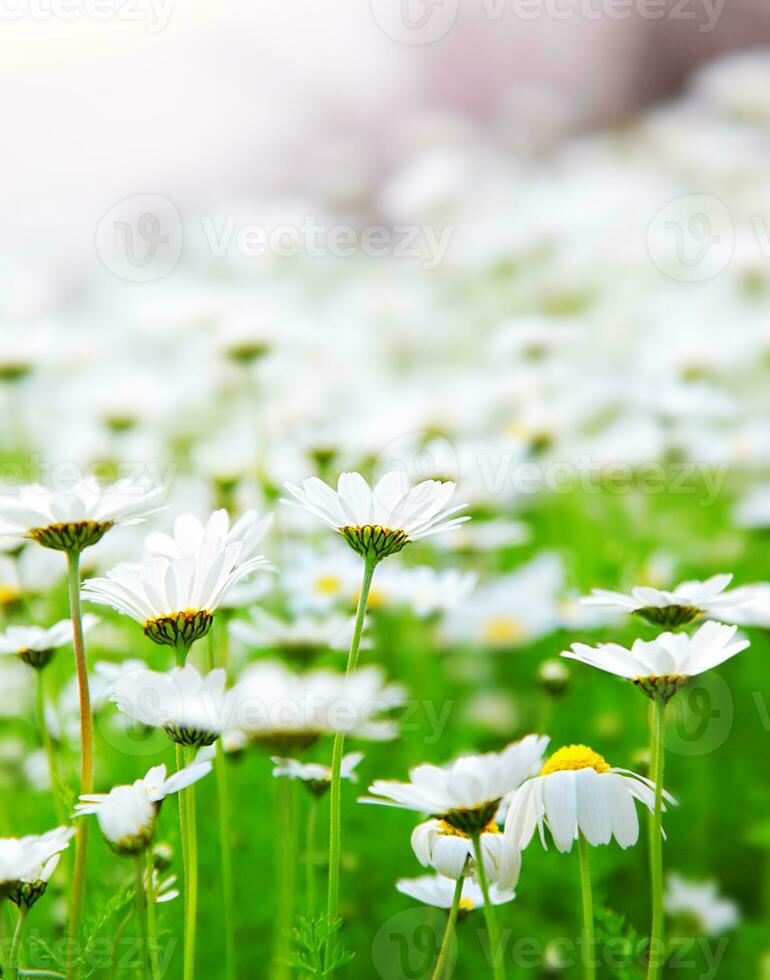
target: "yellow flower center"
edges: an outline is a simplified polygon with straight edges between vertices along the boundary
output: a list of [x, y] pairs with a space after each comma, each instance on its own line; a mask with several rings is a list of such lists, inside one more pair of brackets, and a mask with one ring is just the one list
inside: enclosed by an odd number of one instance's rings
[[339, 593], [341, 588], [341, 582], [338, 576], [331, 574], [327, 574], [319, 577], [315, 583], [315, 590], [318, 594], [325, 595], [335, 595]]
[[5, 605], [13, 603], [20, 598], [20, 594], [19, 590], [15, 589], [11, 586], [7, 585], [0, 585], [0, 605]]
[[472, 911], [475, 907], [472, 901], [468, 898], [461, 898], [458, 906], [460, 910], [467, 911]]
[[517, 642], [523, 639], [525, 635], [525, 629], [522, 623], [514, 617], [494, 616], [486, 620], [483, 626], [482, 635], [484, 642], [491, 644], [503, 644]]
[[[438, 833], [447, 836], [455, 836], [470, 840], [469, 835], [442, 819], [439, 823]], [[501, 832], [494, 820], [490, 820], [483, 828], [481, 832], [483, 834], [489, 833], [500, 834]]]
[[547, 775], [561, 771], [575, 771], [592, 767], [597, 773], [605, 773], [610, 770], [610, 766], [604, 758], [586, 745], [576, 744], [561, 748], [550, 757], [541, 770], [541, 775]]

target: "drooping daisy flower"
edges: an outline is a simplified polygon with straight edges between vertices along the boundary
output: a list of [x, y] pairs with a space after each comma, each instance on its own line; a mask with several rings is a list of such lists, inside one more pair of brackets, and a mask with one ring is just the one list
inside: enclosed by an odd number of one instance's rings
[[[538, 775], [526, 781], [512, 798], [505, 824], [505, 836], [510, 845], [523, 849], [530, 843], [535, 830], [539, 830], [542, 843], [546, 846], [544, 828], [548, 827], [557, 849], [562, 852], [569, 852], [581, 833], [592, 846], [607, 844], [613, 836], [624, 849], [636, 843], [640, 830], [634, 801], [638, 800], [652, 811], [655, 804], [655, 787], [648, 779], [624, 769], [612, 768], [603, 757], [585, 745], [571, 745], [560, 749], [549, 758]], [[664, 793], [666, 799], [673, 803], [673, 798]]]
[[61, 853], [68, 845], [70, 840], [75, 833], [75, 827], [57, 829], [61, 832], [56, 843], [57, 851], [46, 860], [42, 860], [38, 865], [22, 877], [7, 896], [18, 908], [28, 910], [43, 896], [50, 880], [59, 863]]
[[453, 516], [465, 508], [464, 504], [449, 506], [455, 487], [455, 483], [427, 480], [410, 488], [405, 474], [394, 471], [383, 476], [372, 489], [359, 473], [343, 473], [339, 478], [336, 492], [321, 480], [315, 477], [304, 480], [301, 488], [286, 482], [285, 488], [296, 500], [283, 503], [303, 508], [343, 535], [350, 546], [365, 559], [378, 561], [401, 550], [406, 543], [455, 527], [470, 518]]
[[[331, 767], [317, 763], [303, 763], [295, 759], [274, 756], [270, 758], [274, 765], [273, 776], [300, 780], [314, 796], [322, 796], [329, 790], [331, 783]], [[363, 757], [363, 753], [359, 752], [345, 754], [341, 761], [340, 777], [354, 782], [358, 782], [358, 776], [355, 770]]]
[[263, 556], [242, 557], [244, 542], [237, 540], [228, 542], [226, 535], [207, 535], [197, 551], [175, 558], [158, 556], [139, 563], [122, 563], [109, 572], [106, 577], [86, 580], [81, 591], [84, 598], [96, 603], [109, 605], [142, 624], [145, 634], [157, 643], [187, 650], [192, 643], [206, 635], [212, 623], [214, 613], [231, 587], [257, 569], [270, 566]]
[[[0, 637], [0, 655], [5, 654], [15, 655], [34, 668], [41, 669], [49, 663], [58, 648], [73, 642], [73, 629], [71, 620], [65, 618], [47, 629], [36, 626], [10, 626]], [[85, 615], [82, 621], [83, 632], [90, 630], [99, 620], [95, 615]]]
[[[457, 881], [439, 874], [408, 879], [404, 878], [397, 880], [396, 887], [398, 891], [424, 904], [439, 908], [449, 909], [452, 905]], [[481, 887], [473, 878], [464, 877], [460, 903], [460, 912], [467, 912], [483, 907], [484, 899]], [[495, 884], [490, 884], [489, 891], [491, 904], [500, 905], [512, 901], [516, 895], [511, 889], [503, 889]]]
[[231, 693], [225, 693], [226, 675], [223, 669], [214, 669], [204, 677], [191, 664], [162, 673], [145, 669], [122, 672], [115, 681], [111, 698], [122, 712], [132, 719], [150, 727], [162, 727], [172, 741], [185, 746], [200, 747], [213, 744], [227, 725], [231, 702]]
[[168, 796], [192, 785], [211, 771], [212, 765], [210, 761], [197, 761], [167, 777], [165, 764], [151, 768], [143, 779], [137, 779], [132, 785], [122, 785], [115, 787], [107, 794], [88, 794], [80, 796], [81, 802], [75, 806], [76, 816], [92, 814], [96, 815], [101, 829], [111, 849], [119, 854], [134, 855], [144, 851], [154, 836], [156, 824], [162, 801]]
[[[473, 841], [466, 833], [457, 829], [443, 819], [432, 819], [418, 825], [411, 834], [411, 842], [415, 855], [423, 866], [432, 867], [443, 876], [456, 879], [463, 875], [473, 874], [475, 862]], [[506, 840], [494, 821], [490, 821], [482, 830], [479, 840], [485, 870], [488, 880], [505, 889], [515, 887], [519, 877], [521, 865], [520, 851]]]
[[545, 736], [529, 735], [498, 753], [462, 756], [446, 766], [423, 764], [410, 770], [410, 782], [405, 783], [393, 780], [377, 780], [368, 788], [373, 797], [364, 798], [363, 802], [374, 803], [414, 810], [443, 820], [452, 827], [467, 834], [480, 834], [494, 817], [502, 798], [515, 790], [542, 765], [542, 757], [549, 740]]
[[147, 489], [145, 482], [127, 478], [105, 487], [101, 486], [93, 476], [79, 482], [70, 491], [54, 491], [35, 483], [20, 489], [16, 494], [0, 498], [0, 535], [31, 538], [45, 547], [66, 551], [78, 551], [97, 543], [111, 527], [116, 525], [135, 524], [160, 509], [158, 501], [163, 492], [162, 488]]
[[398, 730], [396, 723], [380, 716], [404, 702], [405, 692], [401, 686], [386, 684], [383, 672], [376, 666], [365, 667], [348, 676], [328, 670], [313, 670], [299, 675], [277, 661], [259, 661], [247, 668], [233, 690], [233, 724], [249, 741], [282, 754], [308, 747], [322, 735], [340, 731], [370, 740], [387, 740], [395, 737]]
[[[42, 835], [32, 835], [20, 838], [0, 838], [0, 896], [9, 897], [15, 893], [23, 903], [23, 885], [35, 883], [41, 879], [52, 858], [66, 848], [74, 833], [74, 828], [60, 826]], [[49, 868], [49, 878], [54, 868]], [[43, 888], [36, 897], [42, 895]]]
[[732, 574], [718, 574], [704, 581], [689, 581], [682, 583], [672, 590], [661, 590], [645, 586], [639, 586], [632, 589], [630, 595], [603, 589], [593, 589], [591, 595], [581, 600], [586, 605], [618, 608], [640, 616], [652, 624], [670, 628], [686, 624], [704, 614], [721, 620], [723, 611], [736, 604], [736, 592], [724, 593], [732, 578]]
[[740, 912], [737, 903], [730, 899], [720, 896], [716, 881], [694, 882], [686, 880], [677, 873], [670, 873], [667, 877], [667, 884], [664, 900], [665, 909], [668, 915], [691, 923], [697, 933], [708, 936], [717, 935], [737, 926], [740, 920]]
[[561, 653], [563, 657], [578, 661], [627, 679], [644, 691], [649, 697], [667, 702], [692, 676], [700, 674], [722, 663], [750, 646], [749, 640], [735, 639], [737, 628], [710, 621], [705, 623], [691, 636], [685, 633], [664, 633], [651, 641], [636, 640], [629, 650], [615, 643], [606, 643], [594, 648], [580, 643], [573, 644], [570, 652]]

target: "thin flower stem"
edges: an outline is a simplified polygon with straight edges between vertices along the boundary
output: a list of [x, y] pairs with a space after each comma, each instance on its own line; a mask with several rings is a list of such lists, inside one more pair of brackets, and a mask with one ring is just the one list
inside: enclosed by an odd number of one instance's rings
[[[179, 814], [180, 838], [183, 866], [183, 904], [184, 926], [184, 942], [185, 950], [188, 940], [188, 907], [189, 885], [189, 867], [190, 863], [188, 851], [188, 821], [186, 791], [182, 789], [177, 796]], [[175, 742], [176, 764], [177, 772], [184, 768], [184, 750], [181, 744]], [[187, 953], [182, 953], [184, 958]]]
[[583, 834], [579, 831], [578, 847], [580, 870], [582, 906], [582, 952], [583, 976], [588, 980], [594, 980], [596, 973], [593, 902], [590, 875], [589, 846]]
[[47, 760], [51, 787], [58, 825], [64, 825], [67, 820], [67, 815], [62, 802], [60, 789], [61, 783], [58, 773], [58, 768], [55, 747], [46, 722], [45, 705], [44, 669], [35, 669], [36, 695], [35, 702], [36, 718]]
[[306, 824], [306, 846], [305, 850], [306, 882], [306, 903], [309, 914], [314, 915], [316, 903], [315, 860], [316, 830], [318, 807], [318, 798], [314, 795], [310, 795]]
[[[183, 980], [195, 980], [195, 956], [197, 913], [198, 870], [197, 825], [196, 816], [195, 786], [193, 784], [182, 791], [186, 799], [187, 845], [187, 854], [188, 864], [185, 918], [184, 967]], [[188, 764], [194, 760], [194, 749], [188, 748]]]
[[129, 911], [120, 922], [116, 929], [112, 938], [112, 946], [113, 952], [110, 964], [109, 975], [109, 980], [114, 980], [117, 973], [120, 958], [117, 954], [117, 951], [120, 947], [120, 941], [127, 925], [130, 921], [133, 913]]
[[143, 876], [144, 864], [142, 853], [134, 856], [135, 879], [134, 898], [136, 918], [141, 942], [140, 952], [142, 964], [142, 974], [146, 975], [146, 968], [148, 953], [147, 917], [145, 906], [145, 893]]
[[8, 959], [7, 969], [9, 980], [16, 980], [18, 974], [17, 965], [19, 950], [28, 911], [24, 906], [20, 906], [17, 922], [13, 937], [10, 951]]
[[[235, 956], [234, 884], [232, 856], [230, 807], [225, 754], [221, 739], [215, 742], [215, 756], [214, 763], [217, 793], [218, 811], [218, 825], [222, 887], [223, 936], [225, 947], [224, 980], [235, 980], [236, 973]], [[213, 670], [216, 666], [214, 635], [212, 630], [209, 634], [208, 655], [208, 669]]]
[[145, 850], [145, 865], [144, 869], [146, 893], [147, 923], [147, 942], [152, 980], [160, 980], [161, 975], [158, 948], [157, 918], [155, 904], [154, 873], [154, 865], [152, 847], [148, 846]]
[[[67, 551], [69, 604], [73, 628], [73, 643], [75, 654], [79, 699], [81, 731], [81, 794], [93, 793], [93, 733], [87, 667], [83, 634], [80, 600], [80, 551]], [[71, 979], [76, 975], [75, 956], [79, 932], [85, 885], [88, 836], [90, 821], [81, 820], [77, 829], [67, 948], [68, 952], [67, 977]]]
[[[341, 767], [344, 745], [344, 732], [338, 731], [334, 737], [331, 771], [330, 806], [330, 833], [327, 905], [327, 914], [330, 925], [337, 916], [338, 910], [340, 857], [341, 847]], [[353, 633], [346, 668], [346, 677], [350, 676], [357, 668], [361, 637], [372, 580], [377, 563], [377, 559], [367, 558], [365, 562], [362, 584], [359, 596]], [[324, 962], [325, 976], [331, 977], [333, 972], [331, 966], [335, 940], [335, 933], [330, 930], [326, 944]]]
[[462, 874], [457, 880], [452, 903], [438, 958], [432, 976], [432, 980], [440, 980], [446, 969], [455, 929], [463, 887], [464, 878]]
[[476, 872], [482, 892], [484, 903], [484, 913], [492, 962], [494, 980], [505, 980], [505, 969], [503, 959], [503, 953], [499, 928], [494, 908], [490, 900], [486, 871], [484, 866], [480, 838], [480, 834], [476, 833], [472, 837], [474, 852]]
[[651, 935], [648, 956], [647, 980], [656, 980], [660, 976], [665, 957], [665, 948], [663, 894], [662, 823], [663, 788], [665, 747], [664, 742], [665, 711], [666, 705], [662, 700], [656, 699], [653, 702], [653, 729], [654, 763], [652, 778], [655, 784], [655, 802], [653, 824], [650, 840], [650, 858], [652, 913]]
[[294, 785], [293, 780], [283, 777], [276, 780], [278, 831], [276, 835], [279, 880], [278, 885], [278, 912], [276, 924], [276, 933], [275, 954], [272, 974], [276, 980], [284, 980], [289, 974], [289, 960], [291, 927], [293, 915], [295, 860], [295, 806]]

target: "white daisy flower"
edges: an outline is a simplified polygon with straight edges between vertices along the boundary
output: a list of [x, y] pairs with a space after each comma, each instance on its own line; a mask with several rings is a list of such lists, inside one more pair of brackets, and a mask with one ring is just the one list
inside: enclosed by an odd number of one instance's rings
[[593, 589], [591, 595], [581, 600], [583, 604], [621, 609], [627, 612], [637, 614], [652, 624], [667, 627], [674, 627], [686, 624], [703, 615], [723, 620], [723, 611], [736, 604], [736, 592], [724, 593], [732, 578], [732, 574], [718, 574], [704, 581], [688, 581], [682, 583], [672, 590], [662, 590], [645, 586], [639, 586], [632, 589], [630, 595], [603, 589]]
[[462, 756], [446, 766], [423, 764], [410, 770], [410, 782], [405, 783], [393, 780], [376, 780], [368, 789], [375, 796], [364, 798], [361, 802], [374, 803], [413, 810], [440, 818], [456, 829], [468, 834], [480, 833], [494, 817], [503, 797], [515, 790], [542, 765], [542, 757], [549, 740], [544, 736], [529, 735], [519, 741], [512, 743], [500, 752]]
[[50, 864], [53, 858], [66, 848], [75, 832], [74, 828], [60, 826], [41, 835], [32, 835], [21, 838], [0, 838], [0, 894], [4, 897], [13, 897], [17, 904], [24, 904], [29, 896], [31, 906], [42, 894], [55, 866]]
[[[271, 760], [274, 764], [273, 777], [285, 777], [302, 781], [313, 795], [320, 796], [324, 795], [331, 785], [331, 767], [317, 763], [303, 763], [296, 759], [273, 756]], [[355, 769], [363, 758], [363, 752], [353, 752], [343, 756], [340, 769], [340, 778], [355, 782], [359, 781]]]
[[[637, 843], [639, 824], [634, 801], [638, 800], [652, 812], [655, 805], [655, 786], [650, 780], [627, 770], [610, 767], [604, 758], [585, 745], [571, 745], [560, 749], [549, 758], [538, 775], [525, 782], [512, 798], [505, 823], [505, 836], [510, 845], [522, 849], [528, 846], [537, 828], [546, 847], [544, 828], [548, 828], [559, 852], [569, 852], [581, 832], [590, 845], [608, 844], [613, 835], [623, 849]], [[673, 798], [664, 791], [664, 798], [673, 804]]]
[[161, 508], [156, 503], [163, 493], [163, 488], [148, 489], [145, 482], [127, 478], [103, 488], [93, 476], [78, 482], [70, 491], [53, 491], [36, 483], [23, 487], [15, 494], [0, 498], [0, 535], [31, 538], [45, 547], [67, 551], [77, 551], [97, 543], [112, 526], [138, 523]]
[[670, 873], [667, 877], [667, 884], [664, 900], [665, 910], [669, 916], [685, 918], [692, 923], [699, 934], [710, 936], [722, 933], [737, 926], [740, 921], [740, 911], [737, 903], [720, 895], [716, 881], [696, 882], [689, 881], [676, 873]]
[[[443, 876], [456, 879], [462, 875], [473, 874], [475, 863], [474, 845], [470, 836], [454, 827], [445, 820], [435, 818], [418, 825], [411, 834], [411, 843], [416, 857], [423, 866], [432, 867]], [[494, 821], [490, 821], [481, 832], [479, 841], [487, 879], [506, 889], [515, 887], [519, 877], [521, 865], [520, 851], [506, 840]]]
[[145, 669], [123, 672], [116, 678], [110, 699], [116, 703], [120, 711], [137, 722], [152, 727], [162, 727], [171, 740], [181, 745], [200, 747], [213, 744], [226, 726], [232, 700], [231, 693], [225, 692], [226, 676], [224, 669], [215, 669], [203, 677], [191, 664], [162, 673]]
[[723, 609], [719, 619], [742, 626], [770, 629], [770, 583], [761, 582], [739, 587], [729, 593], [736, 604]]
[[87, 579], [82, 588], [83, 599], [111, 606], [142, 624], [145, 634], [159, 644], [187, 650], [191, 644], [207, 633], [213, 620], [213, 614], [233, 586], [258, 568], [270, 567], [263, 556], [242, 557], [244, 541], [228, 541], [226, 535], [206, 535], [198, 551], [175, 558], [159, 556], [137, 563], [121, 563], [101, 578]]
[[572, 644], [571, 652], [562, 652], [563, 657], [581, 662], [629, 680], [651, 697], [667, 701], [692, 677], [719, 665], [750, 646], [749, 640], [735, 638], [737, 628], [710, 621], [705, 623], [691, 636], [685, 633], [664, 633], [651, 641], [636, 640], [629, 650], [616, 643], [606, 643], [593, 647], [580, 643]]
[[269, 515], [260, 518], [257, 512], [252, 510], [245, 512], [230, 528], [230, 516], [225, 508], [213, 512], [204, 525], [195, 515], [189, 513], [178, 516], [174, 523], [173, 534], [155, 532], [145, 538], [145, 547], [149, 553], [172, 559], [177, 559], [192, 556], [210, 548], [213, 542], [218, 549], [236, 543], [241, 544], [240, 556], [242, 560], [252, 556], [272, 525], [273, 517]]
[[[396, 887], [398, 891], [424, 904], [439, 908], [448, 909], [452, 906], [456, 884], [455, 880], [438, 874], [408, 879], [404, 878], [397, 880]], [[461, 913], [484, 907], [484, 899], [480, 885], [472, 878], [464, 878], [459, 909]], [[490, 902], [494, 905], [504, 904], [513, 900], [516, 896], [512, 890], [501, 888], [492, 882], [489, 887]]]
[[[252, 610], [249, 621], [233, 620], [228, 625], [228, 630], [233, 638], [251, 650], [278, 650], [300, 660], [308, 660], [328, 649], [340, 651], [349, 649], [355, 621], [350, 617], [332, 614], [325, 617], [299, 616], [289, 621], [272, 615], [261, 609]], [[366, 649], [369, 643], [362, 639], [361, 647]]]
[[301, 488], [289, 483], [284, 486], [295, 499], [281, 502], [303, 508], [343, 535], [351, 547], [364, 558], [378, 561], [401, 550], [406, 543], [455, 527], [470, 518], [453, 516], [465, 508], [464, 504], [449, 506], [455, 487], [454, 482], [425, 481], [411, 488], [405, 474], [393, 471], [383, 476], [372, 489], [359, 473], [344, 473], [340, 475], [336, 492], [321, 480], [315, 477], [304, 480]]
[[80, 797], [81, 802], [75, 806], [76, 816], [96, 814], [101, 829], [111, 849], [120, 854], [133, 855], [143, 852], [154, 836], [157, 819], [163, 799], [193, 784], [211, 771], [212, 765], [210, 761], [198, 761], [167, 777], [165, 764], [151, 768], [143, 779], [137, 779], [133, 784], [116, 786], [108, 794], [87, 794]]
[[284, 754], [308, 747], [322, 735], [339, 731], [370, 740], [387, 740], [396, 737], [398, 730], [396, 723], [379, 716], [402, 704], [405, 698], [405, 691], [401, 686], [385, 684], [384, 673], [376, 665], [360, 668], [350, 676], [324, 669], [297, 674], [278, 661], [259, 661], [247, 668], [233, 690], [233, 717], [236, 727], [248, 740]]
[[[48, 664], [58, 648], [73, 642], [73, 628], [71, 619], [64, 619], [48, 628], [33, 626], [10, 626], [0, 637], [0, 654], [14, 654], [31, 666], [41, 669]], [[96, 615], [86, 614], [82, 619], [82, 626], [84, 634], [100, 621]]]

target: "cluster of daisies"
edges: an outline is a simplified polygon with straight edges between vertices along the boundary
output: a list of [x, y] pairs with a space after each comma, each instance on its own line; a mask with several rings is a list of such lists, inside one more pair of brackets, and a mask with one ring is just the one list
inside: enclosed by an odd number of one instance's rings
[[[69, 922], [71, 945], [68, 976], [78, 976], [77, 942], [86, 892], [87, 817], [94, 815], [111, 850], [135, 861], [137, 910], [144, 939], [144, 970], [154, 980], [161, 975], [155, 905], [169, 896], [160, 894], [152, 848], [164, 798], [178, 794], [183, 863], [184, 929], [183, 976], [195, 977], [198, 870], [195, 784], [216, 769], [221, 824], [228, 822], [224, 753], [254, 745], [271, 755], [275, 776], [302, 781], [315, 803], [328, 796], [330, 832], [326, 913], [332, 923], [338, 916], [342, 836], [341, 781], [356, 781], [361, 752], [344, 753], [346, 738], [390, 739], [399, 731], [389, 712], [404, 702], [405, 690], [387, 682], [379, 666], [359, 666], [369, 599], [376, 587], [381, 564], [415, 540], [460, 528], [468, 519], [451, 482], [427, 481], [411, 486], [403, 474], [391, 471], [371, 487], [358, 473], [342, 474], [335, 490], [317, 477], [287, 486], [287, 505], [305, 510], [341, 536], [358, 557], [359, 582], [355, 620], [339, 624], [348, 652], [345, 674], [325, 669], [295, 670], [266, 657], [248, 663], [231, 685], [222, 633], [213, 633], [214, 623], [231, 594], [271, 565], [258, 551], [271, 523], [250, 510], [232, 524], [226, 510], [215, 511], [205, 523], [189, 513], [176, 519], [171, 533], [150, 533], [139, 558], [81, 583], [80, 556], [117, 525], [141, 521], [159, 508], [160, 491], [126, 481], [103, 489], [92, 479], [63, 495], [35, 485], [0, 500], [0, 533], [26, 538], [66, 555], [72, 618], [48, 627], [12, 627], [0, 639], [0, 648], [32, 667], [38, 681], [39, 724], [54, 788], [60, 780], [56, 752], [47, 729], [43, 676], [58, 646], [74, 645], [80, 709], [81, 767], [80, 800], [72, 813], [61, 813], [61, 825], [46, 835], [0, 840], [2, 893], [19, 907], [17, 939], [4, 967], [14, 977], [26, 912], [42, 894], [62, 852], [76, 833]], [[549, 834], [559, 852], [579, 851], [583, 907], [583, 971], [588, 979], [597, 973], [588, 848], [615, 842], [624, 849], [636, 844], [640, 834], [637, 803], [649, 812], [652, 916], [647, 978], [658, 978], [664, 961], [662, 814], [675, 799], [663, 788], [666, 706], [691, 677], [719, 665], [749, 646], [729, 621], [742, 614], [745, 623], [758, 615], [763, 596], [759, 586], [727, 591], [731, 576], [719, 575], [704, 582], [686, 582], [669, 592], [640, 586], [627, 595], [597, 589], [582, 604], [630, 613], [666, 630], [652, 641], [637, 640], [629, 650], [612, 642], [593, 647], [576, 642], [563, 656], [629, 680], [653, 701], [650, 776], [611, 765], [595, 750], [577, 742], [548, 753], [549, 737], [531, 734], [498, 752], [460, 757], [444, 767], [426, 763], [411, 770], [408, 783], [377, 779], [362, 802], [406, 808], [427, 817], [412, 830], [415, 858], [434, 875], [397, 881], [400, 892], [450, 911], [433, 977], [443, 976], [459, 914], [483, 907], [489, 939], [491, 969], [497, 980], [506, 974], [495, 907], [513, 900], [522, 867], [522, 853], [537, 833], [545, 847]], [[175, 772], [160, 763], [132, 783], [95, 793], [91, 690], [84, 640], [97, 618], [81, 612], [81, 600], [113, 608], [138, 623], [146, 636], [167, 652], [171, 665], [167, 671], [150, 671], [141, 662], [127, 661], [108, 670], [101, 696], [114, 702], [126, 722], [163, 731], [176, 751]], [[220, 826], [225, 906], [232, 911], [232, 868], [227, 826]], [[301, 760], [302, 753], [326, 734], [334, 737], [329, 765]], [[325, 976], [342, 962], [334, 930], [329, 930], [323, 953]], [[248, 641], [261, 631], [258, 618], [232, 623], [230, 632]], [[208, 636], [206, 672], [190, 662], [193, 648]], [[225, 972], [232, 976], [234, 935], [229, 936]], [[559, 671], [552, 667], [546, 680], [557, 684]], [[707, 620], [691, 633], [687, 627], [703, 617]]]

